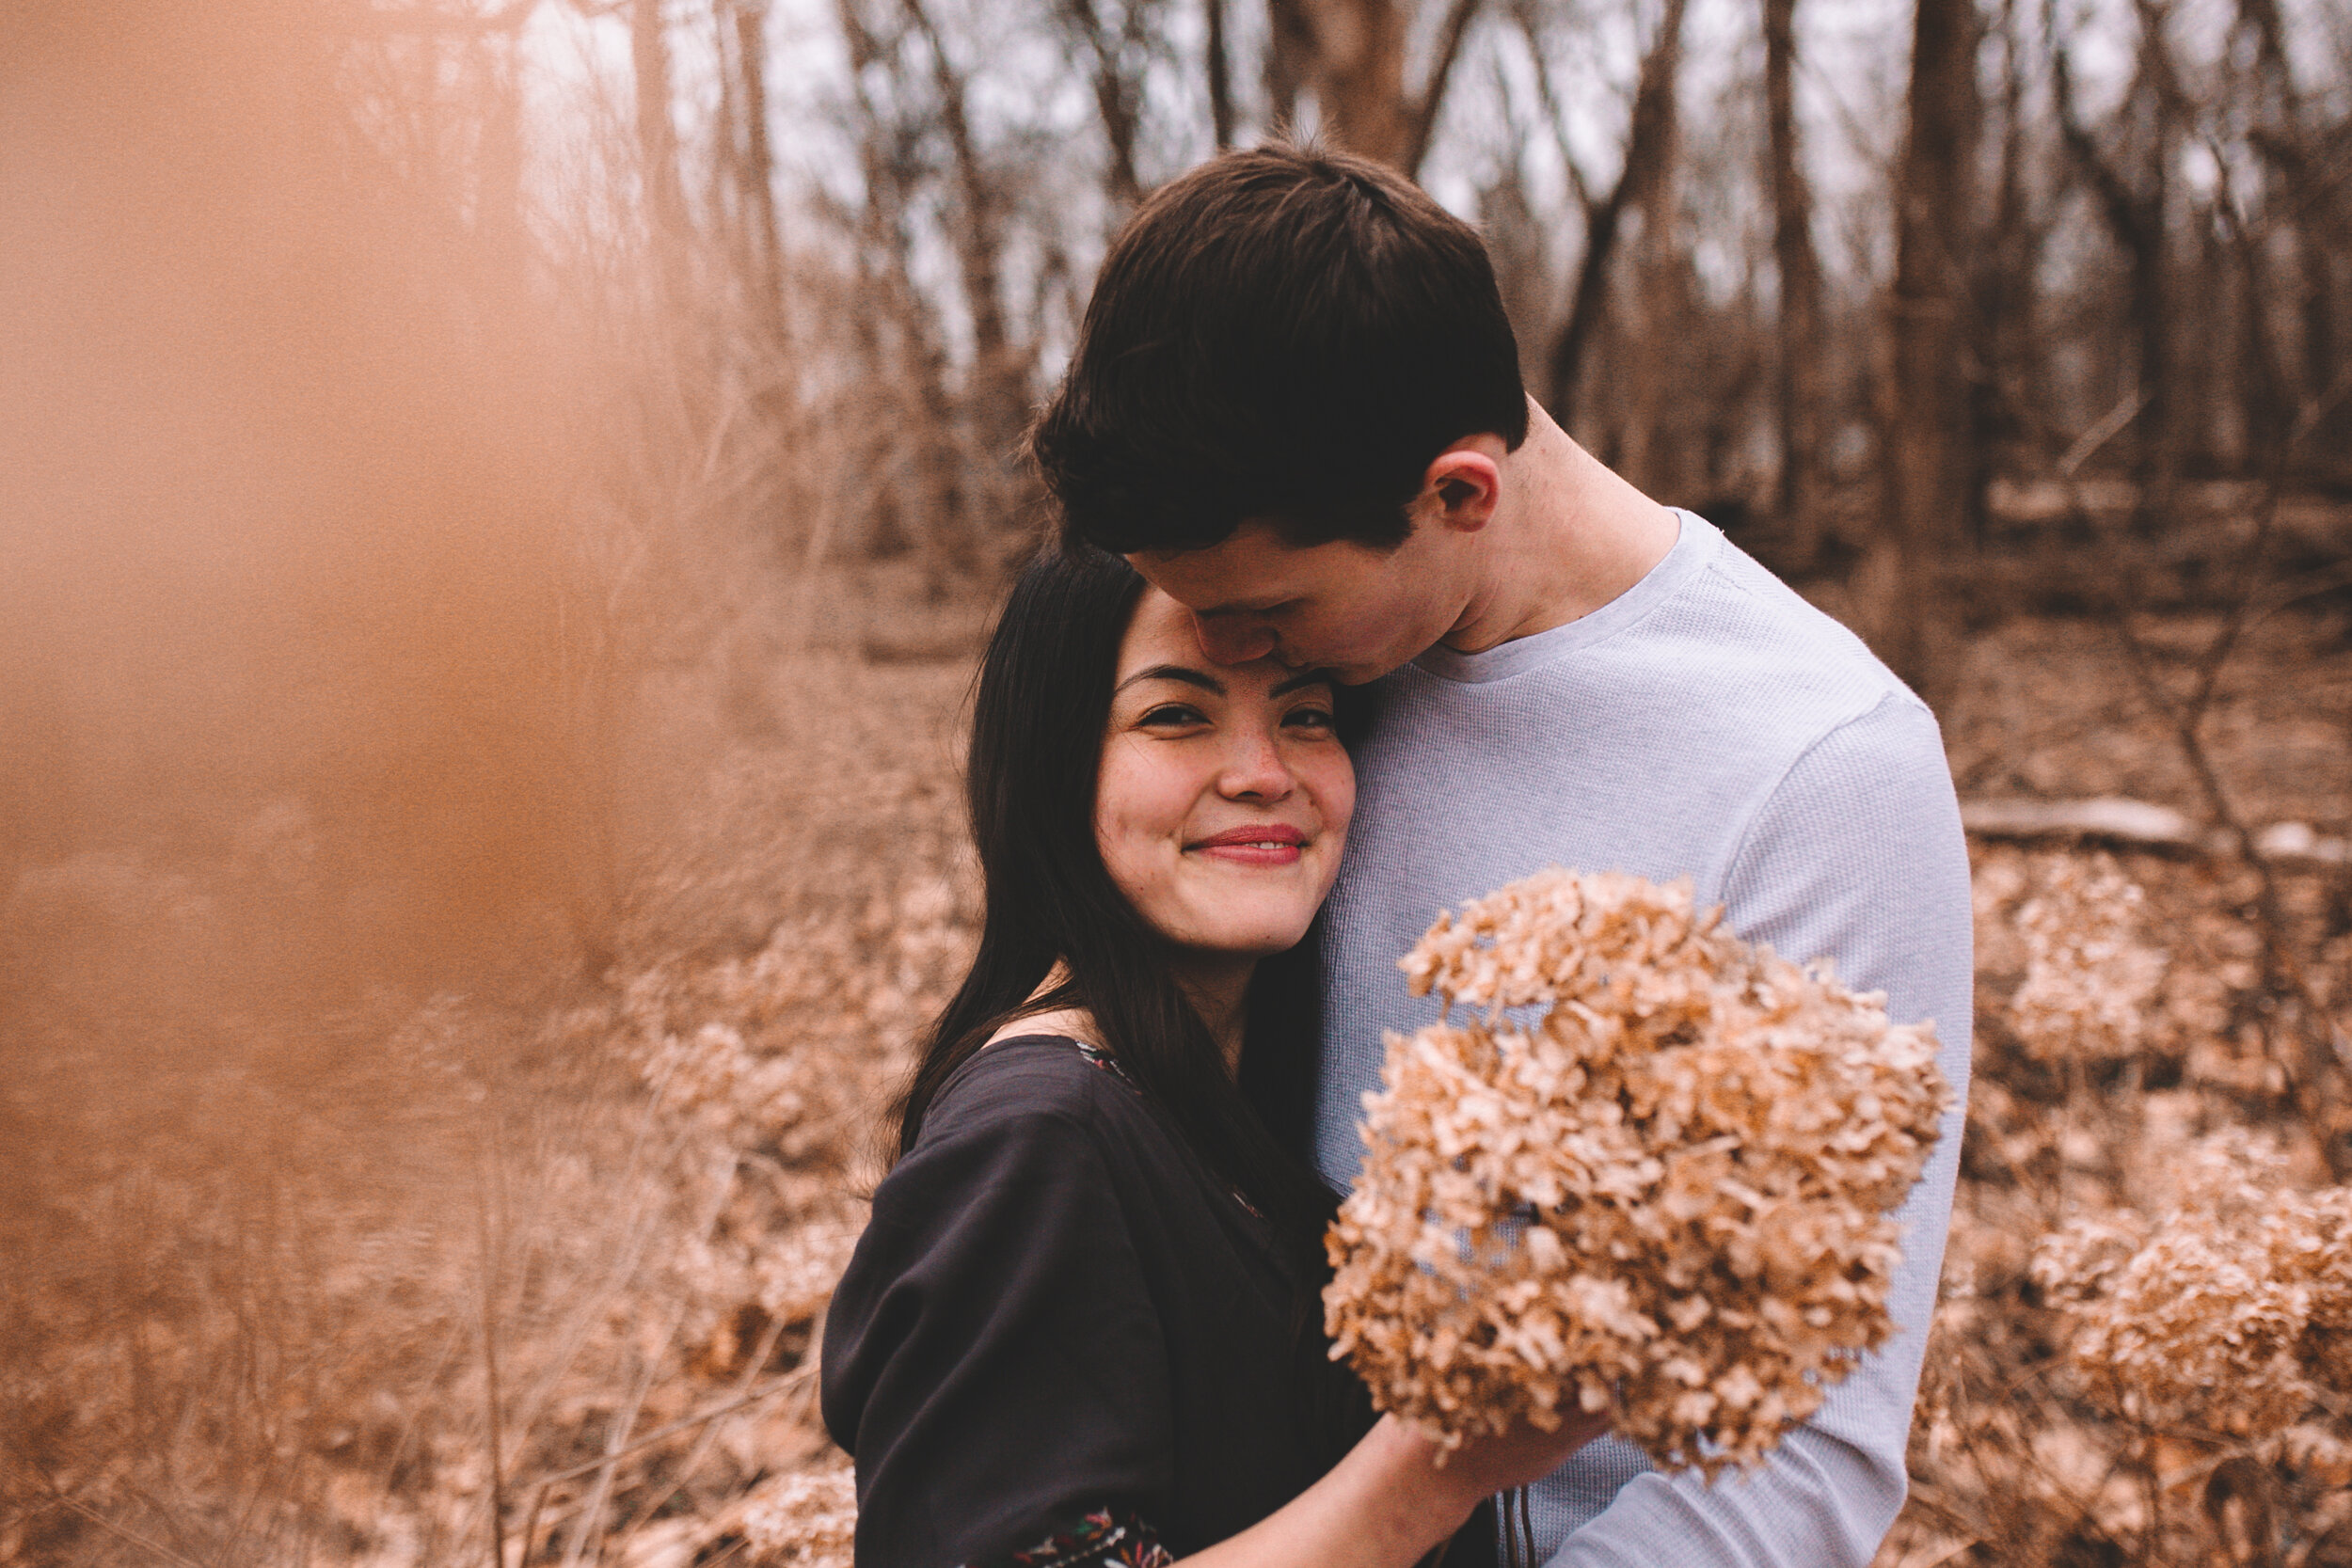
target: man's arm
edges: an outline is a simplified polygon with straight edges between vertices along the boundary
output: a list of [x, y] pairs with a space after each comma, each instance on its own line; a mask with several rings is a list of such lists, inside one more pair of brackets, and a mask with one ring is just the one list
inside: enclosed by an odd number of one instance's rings
[[1831, 956], [1842, 981], [1857, 990], [1884, 990], [1890, 1016], [1900, 1023], [1932, 1017], [1955, 1101], [1923, 1177], [1899, 1212], [1903, 1252], [1889, 1300], [1898, 1334], [1853, 1370], [1756, 1472], [1706, 1484], [1696, 1474], [1645, 1473], [1624, 1485], [1605, 1511], [1561, 1544], [1550, 1568], [1839, 1568], [1867, 1564], [1900, 1508], [1907, 1489], [1906, 1447], [1913, 1402], [1934, 1303], [1957, 1170], [1970, 1056], [1973, 971], [1969, 874], [1965, 846], [1940, 736], [1927, 709], [1898, 694], [1828, 735], [1794, 764], [1748, 828], [1723, 879], [1729, 921], [1741, 936], [1800, 960]]

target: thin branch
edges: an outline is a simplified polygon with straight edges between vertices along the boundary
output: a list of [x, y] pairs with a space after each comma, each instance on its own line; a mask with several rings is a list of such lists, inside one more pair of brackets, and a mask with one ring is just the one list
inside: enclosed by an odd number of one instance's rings
[[1204, 0], [1206, 10], [1206, 63], [1213, 133], [1216, 149], [1221, 151], [1232, 145], [1234, 126], [1226, 31], [1227, 21], [1224, 0]]
[[1555, 145], [1580, 208], [1590, 214], [1597, 199], [1568, 138], [1567, 120], [1556, 86], [1533, 0], [1518, 0], [1513, 8], [1515, 19], [1522, 31], [1534, 70], [1538, 100], [1554, 137]]
[[2062, 479], [2071, 479], [2086, 461], [2125, 428], [2146, 406], [2148, 399], [2144, 389], [2135, 385], [2110, 410], [2072, 443], [2056, 466], [2056, 474]]
[[803, 1365], [754, 1391], [725, 1399], [712, 1407], [649, 1431], [620, 1449], [546, 1476], [535, 1482], [531, 1516], [535, 1522], [548, 1489], [596, 1473], [682, 1433], [742, 1409], [804, 1386], [816, 1376], [819, 1364], [813, 1354]]
[[82, 1516], [104, 1531], [183, 1568], [206, 1568], [203, 1564], [160, 1543], [151, 1540], [108, 1519], [87, 1505], [64, 1492], [46, 1472], [36, 1470], [56, 1503]]
[[[618, 1555], [626, 1561], [629, 1544], [658, 1512], [685, 1492], [688, 1483], [723, 1431], [720, 1421], [707, 1422], [668, 1487], [650, 1496], [621, 1533]], [[746, 1361], [734, 1391], [739, 1397], [748, 1389], [769, 1359], [788, 1323], [783, 1317], [772, 1318]], [[815, 1354], [821, 1342], [824, 1314], [821, 1309], [810, 1332], [810, 1354]]]
[[2153, 655], [2133, 623], [2135, 606], [2121, 603], [2111, 618], [2129, 668], [2151, 709], [2167, 723], [2215, 825], [2256, 879], [2255, 922], [2263, 945], [2264, 981], [2273, 1004], [2287, 1003], [2290, 1026], [2303, 1048], [2298, 1080], [2312, 1100], [2306, 1110], [2325, 1136], [2331, 1165], [2344, 1156], [2331, 1124], [2340, 1078], [2352, 1073], [2343, 1042], [2296, 953], [2274, 860], [2238, 813], [2202, 735], [2223, 672], [2254, 617], [2292, 454], [2352, 387], [2352, 379], [2342, 378], [2327, 398], [2311, 400], [2270, 452], [2253, 530], [2221, 626], [2194, 659], [2189, 694], [2177, 697], [2156, 674]]
[[[490, 1494], [488, 1511], [490, 1568], [504, 1568], [504, 1524], [507, 1501], [502, 1449], [501, 1392], [497, 1347], [497, 1325], [495, 1307], [499, 1258], [494, 1234], [488, 1176], [477, 1170], [477, 1199], [480, 1325], [485, 1370]], [[493, 1125], [491, 1160], [497, 1161], [497, 1146]]]
[[1425, 156], [1442, 104], [1444, 94], [1470, 27], [1476, 18], [1482, 0], [1454, 0], [1441, 26], [1427, 81], [1411, 110], [1401, 165], [1406, 173], [1415, 173]]

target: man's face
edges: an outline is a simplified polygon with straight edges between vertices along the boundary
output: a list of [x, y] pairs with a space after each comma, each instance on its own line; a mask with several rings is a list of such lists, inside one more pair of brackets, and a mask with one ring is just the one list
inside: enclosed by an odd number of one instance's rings
[[1219, 545], [1200, 550], [1136, 553], [1128, 559], [1149, 581], [1193, 612], [1202, 648], [1218, 662], [1238, 663], [1271, 656], [1292, 668], [1327, 667], [1348, 685], [1371, 681], [1415, 657], [1450, 632], [1468, 608], [1469, 537], [1438, 522], [1423, 522], [1393, 551], [1385, 551], [1343, 541], [1312, 546], [1291, 546], [1269, 523], [1250, 520]]

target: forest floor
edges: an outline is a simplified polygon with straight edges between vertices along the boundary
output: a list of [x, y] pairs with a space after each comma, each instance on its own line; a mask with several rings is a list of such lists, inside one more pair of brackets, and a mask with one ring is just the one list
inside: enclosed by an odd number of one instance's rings
[[[300, 1378], [255, 1349], [254, 1315], [206, 1300], [182, 1308], [175, 1338], [93, 1346], [56, 1379], [83, 1408], [55, 1412], [45, 1490], [0, 1519], [0, 1561], [262, 1561], [298, 1539], [319, 1561], [847, 1565], [850, 1480], [816, 1413], [813, 1345], [881, 1162], [881, 1122], [916, 1034], [968, 961], [978, 909], [957, 797], [961, 723], [985, 610], [928, 606], [888, 573], [841, 594], [878, 611], [826, 619], [791, 653], [747, 662], [708, 703], [728, 740], [718, 766], [696, 764], [682, 822], [634, 880], [604, 974], [501, 1009], [444, 997], [403, 1035], [479, 1105], [467, 1181], [420, 1186], [374, 1218], [350, 1266], [304, 1300], [339, 1348]], [[2163, 1206], [2169, 1171], [2210, 1133], [2246, 1126], [2274, 1138], [2285, 1184], [2331, 1180], [2293, 1085], [2299, 1061], [2267, 995], [2255, 871], [2224, 855], [2122, 849], [2111, 863], [2144, 893], [2122, 941], [2158, 957], [2123, 1048], [2054, 1052], [2016, 1013], [2030, 954], [2020, 913], [2109, 864], [2101, 846], [1975, 843], [1979, 968], [1978, 1068], [1955, 1225], [1913, 1449], [1913, 1497], [1879, 1559], [1882, 1568], [1968, 1562], [2352, 1564], [2352, 1432], [2344, 1411], [2309, 1413], [2288, 1439], [2122, 1421], [2068, 1369], [2064, 1318], [2031, 1275], [2036, 1240], [2080, 1214]], [[1977, 631], [1949, 682], [1944, 729], [1961, 794], [1971, 799], [2123, 796], [2206, 815], [2198, 778], [2112, 629], [2092, 621], [2025, 616]], [[2246, 822], [2352, 834], [2352, 620], [2284, 613], [2255, 625], [2223, 670], [2205, 728], [2213, 768]], [[2352, 1029], [2352, 873], [2300, 863], [2278, 868], [2278, 929], [2319, 1006]], [[134, 1458], [98, 1452], [101, 1405], [140, 1409], [172, 1362], [239, 1361], [239, 1398], [268, 1406], [269, 1443], [230, 1464], [223, 1413], [199, 1388]], [[2185, 673], [2216, 623], [2180, 614], [2142, 625], [2158, 685]], [[178, 1497], [295, 1497], [294, 1505], [182, 1505]], [[440, 1237], [419, 1196], [467, 1222]]]

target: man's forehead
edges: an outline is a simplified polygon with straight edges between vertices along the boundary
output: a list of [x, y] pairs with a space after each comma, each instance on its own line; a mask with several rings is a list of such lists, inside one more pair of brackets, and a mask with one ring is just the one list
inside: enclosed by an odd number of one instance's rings
[[1248, 521], [1218, 544], [1189, 550], [1136, 552], [1127, 559], [1152, 582], [1201, 616], [1231, 615], [1261, 611], [1296, 598], [1315, 571], [1324, 551], [1315, 546], [1288, 544], [1272, 527]]

